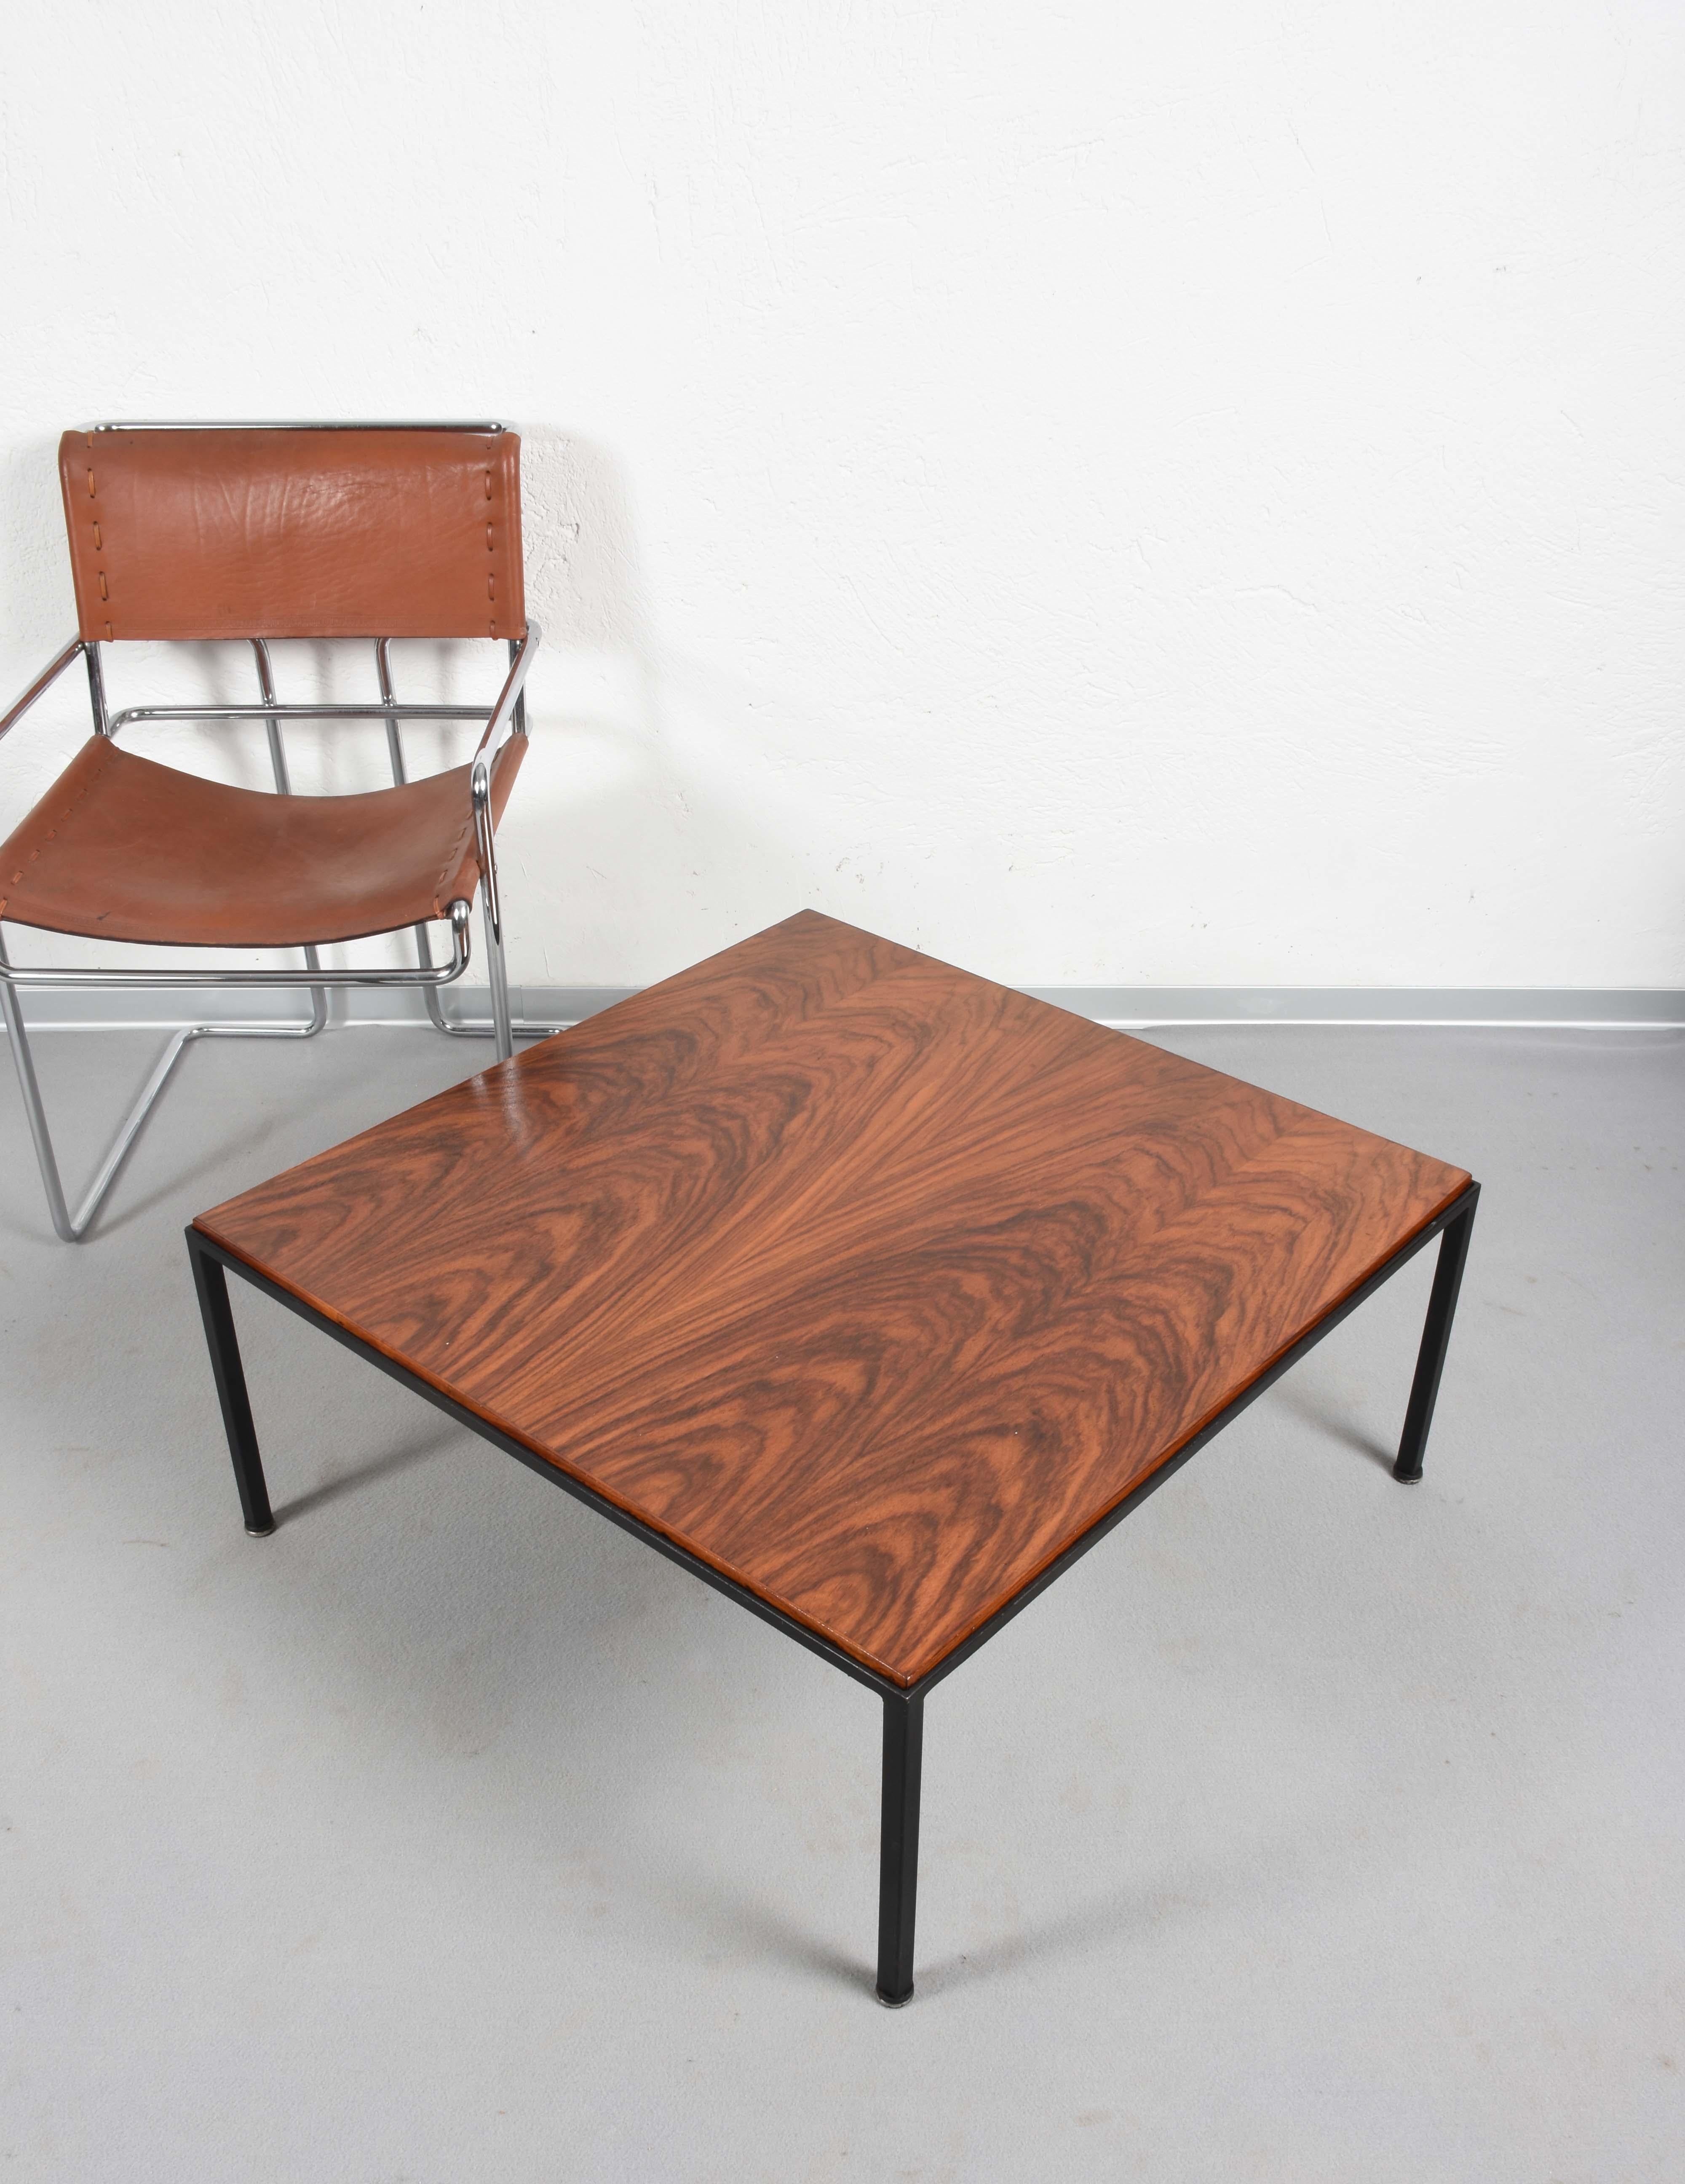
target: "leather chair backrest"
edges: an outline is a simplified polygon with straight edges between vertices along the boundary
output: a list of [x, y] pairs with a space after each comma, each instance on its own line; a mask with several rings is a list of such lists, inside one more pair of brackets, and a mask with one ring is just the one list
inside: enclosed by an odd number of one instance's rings
[[85, 641], [357, 637], [520, 638], [526, 632], [517, 434], [509, 432], [417, 427], [173, 427], [66, 432], [60, 443], [60, 470], [81, 632]]

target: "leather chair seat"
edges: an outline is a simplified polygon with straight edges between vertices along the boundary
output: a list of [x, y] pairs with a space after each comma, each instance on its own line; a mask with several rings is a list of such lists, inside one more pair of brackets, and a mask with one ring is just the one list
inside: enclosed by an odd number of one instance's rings
[[[92, 737], [0, 849], [0, 919], [65, 933], [153, 944], [282, 949], [353, 939], [446, 916], [453, 900], [472, 900], [480, 878], [467, 765], [402, 786], [351, 796], [285, 796], [223, 785], [130, 753], [108, 737]], [[500, 816], [526, 744], [519, 735], [504, 742], [491, 769], [493, 814]]]

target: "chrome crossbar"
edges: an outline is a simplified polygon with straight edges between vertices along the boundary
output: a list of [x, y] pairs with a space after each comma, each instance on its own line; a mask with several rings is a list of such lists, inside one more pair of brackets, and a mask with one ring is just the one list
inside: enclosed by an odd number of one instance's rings
[[145, 431], [181, 431], [424, 432], [498, 434], [508, 428], [495, 421], [306, 421], [287, 420], [247, 421], [194, 421], [120, 420], [93, 424], [89, 429], [95, 433]]
[[381, 705], [303, 704], [289, 703], [190, 706], [136, 706], [125, 709], [110, 717], [109, 732], [114, 735], [123, 727], [137, 722], [247, 721], [267, 722], [277, 715], [298, 719], [381, 721], [393, 716], [418, 720], [488, 720], [486, 705], [408, 705], [393, 708]]
[[496, 744], [500, 729], [514, 722], [519, 733], [525, 733], [523, 692], [526, 681], [542, 636], [538, 623], [529, 621], [526, 633], [514, 644], [509, 671], [474, 755], [476, 764], [483, 766], [483, 755]]
[[236, 967], [201, 970], [180, 967], [123, 971], [57, 967], [36, 968], [11, 965], [0, 946], [0, 984], [8, 988], [133, 988], [172, 989], [286, 989], [304, 987], [440, 987], [459, 979], [469, 967], [469, 905], [459, 900], [450, 905], [453, 940], [452, 960], [447, 964], [423, 970], [375, 967], [347, 969], [324, 969], [312, 963], [304, 971], [247, 969]]

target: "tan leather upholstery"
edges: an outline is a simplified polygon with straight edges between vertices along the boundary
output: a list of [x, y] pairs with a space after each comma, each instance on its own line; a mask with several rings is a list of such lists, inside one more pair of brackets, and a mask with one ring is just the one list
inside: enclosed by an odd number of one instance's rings
[[[0, 850], [0, 918], [65, 933], [150, 944], [269, 948], [344, 940], [387, 932], [444, 915], [453, 899], [472, 900], [479, 875], [467, 766], [375, 794], [327, 797], [281, 795], [224, 786], [133, 755], [108, 738], [92, 737]], [[519, 735], [504, 743], [492, 766], [493, 816], [500, 815], [526, 745]]]
[[81, 632], [85, 639], [200, 640], [258, 637], [520, 637], [526, 632], [517, 435], [451, 430], [203, 427], [66, 432], [60, 442], [60, 470]]

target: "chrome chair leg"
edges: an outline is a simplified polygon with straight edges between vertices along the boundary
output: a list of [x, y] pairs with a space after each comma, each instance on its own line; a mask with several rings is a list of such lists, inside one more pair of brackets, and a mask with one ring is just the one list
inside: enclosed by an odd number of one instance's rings
[[481, 874], [481, 891], [487, 953], [488, 983], [498, 1061], [508, 1061], [513, 1055], [513, 1042], [501, 927], [501, 907], [490, 800], [489, 771], [482, 760], [476, 760], [472, 769], [470, 787]]
[[[291, 795], [289, 772], [285, 753], [279, 715], [271, 715], [264, 721], [275, 792], [281, 795]], [[262, 700], [270, 705], [278, 703], [267, 642], [259, 637], [250, 640], [255, 659]], [[312, 988], [312, 1029], [320, 1030], [325, 1023], [325, 991], [320, 988]], [[320, 954], [313, 945], [303, 950], [308, 968], [320, 970]]]
[[[423, 989], [430, 1022], [434, 1029], [449, 1037], [481, 1039], [498, 1036], [495, 1016], [492, 1019], [453, 1018], [446, 1014], [440, 992], [434, 987]], [[542, 1022], [510, 1015], [508, 1027], [512, 1039], [543, 1039], [567, 1028], [567, 1021]], [[431, 967], [431, 958], [424, 928], [416, 928], [419, 966], [424, 969]], [[502, 970], [503, 956], [500, 943], [491, 943], [487, 953]], [[505, 983], [503, 1006], [508, 1009], [507, 988]]]
[[17, 994], [10, 983], [0, 982], [0, 1012], [3, 1017], [54, 1230], [63, 1241], [79, 1241], [83, 1227], [72, 1223], [65, 1201]]
[[492, 889], [482, 889], [484, 924], [487, 941], [488, 975], [493, 1028], [498, 1061], [506, 1061], [513, 1056], [513, 1037], [503, 943]]
[[[315, 1037], [328, 1023], [325, 992], [314, 988], [311, 1017], [303, 1023], [236, 1025], [202, 1024], [183, 1027], [171, 1035], [120, 1125], [74, 1215], [69, 1209], [38, 1084], [19, 994], [9, 983], [0, 979], [0, 1005], [25, 1108], [53, 1228], [61, 1240], [72, 1244], [84, 1239], [183, 1051], [196, 1039], [224, 1037], [297, 1039]], [[0, 936], [0, 965], [10, 962]], [[317, 967], [310, 950], [310, 968]]]
[[109, 718], [105, 692], [103, 668], [97, 641], [86, 641], [84, 649], [95, 733], [104, 737], [110, 733]]

